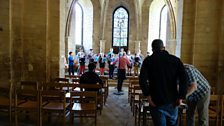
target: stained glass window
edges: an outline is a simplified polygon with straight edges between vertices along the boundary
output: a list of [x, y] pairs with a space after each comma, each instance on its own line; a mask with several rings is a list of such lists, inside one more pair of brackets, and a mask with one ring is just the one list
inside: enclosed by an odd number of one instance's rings
[[123, 7], [119, 7], [119, 8], [115, 10], [113, 17], [113, 46], [127, 46], [128, 40], [128, 21], [129, 17], [128, 13]]

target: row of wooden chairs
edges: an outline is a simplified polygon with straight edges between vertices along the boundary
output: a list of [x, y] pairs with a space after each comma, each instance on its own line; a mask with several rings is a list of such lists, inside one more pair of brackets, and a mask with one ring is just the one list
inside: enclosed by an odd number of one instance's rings
[[[100, 78], [103, 82], [104, 83], [102, 88], [103, 88], [104, 103], [105, 105], [109, 92], [109, 88], [108, 81], [109, 77], [104, 75], [100, 75]], [[70, 78], [71, 80], [71, 82], [74, 83], [79, 83], [80, 79], [81, 76], [79, 75], [65, 75], [65, 79], [61, 78], [63, 79], [57, 78], [59, 79], [55, 79], [59, 81], [57, 82], [61, 81], [66, 82], [68, 83]]]
[[[11, 124], [12, 120], [12, 113], [11, 108], [15, 113], [15, 125], [18, 125], [18, 121], [21, 114], [21, 113], [25, 113], [21, 115], [26, 115], [26, 117], [30, 117], [28, 115], [32, 113], [32, 116], [35, 112], [37, 116], [38, 117], [36, 121], [37, 126], [42, 124], [43, 115], [48, 115], [48, 113], [61, 112], [61, 116], [63, 115], [64, 117], [62, 118], [65, 125], [65, 116], [69, 112], [72, 121], [73, 117], [77, 117], [78, 116], [73, 116], [75, 112], [76, 113], [83, 113], [83, 112], [86, 114], [81, 114], [82, 117], [88, 116], [90, 115], [85, 112], [90, 112], [90, 114], [93, 114], [95, 119], [95, 125], [96, 123], [97, 114], [98, 108], [98, 100], [100, 100], [98, 96], [99, 94], [96, 92], [80, 91], [82, 92], [74, 91], [70, 92], [70, 97], [66, 97], [66, 92], [62, 90], [45, 90], [46, 88], [50, 89], [53, 85], [53, 83], [49, 84], [45, 84], [41, 86], [43, 88], [39, 88], [38, 83], [29, 81], [25, 81], [18, 84], [16, 85], [13, 92], [12, 83], [10, 86], [9, 90], [3, 90], [3, 88], [0, 88], [2, 92], [0, 93], [6, 93], [6, 95], [1, 95], [0, 100], [0, 109], [3, 110], [8, 110], [10, 121]], [[81, 85], [67, 84], [67, 85], [57, 83], [59, 84], [54, 84], [56, 87], [65, 86], [72, 86], [72, 88], [74, 88], [79, 87], [80, 89], [87, 88], [93, 88], [93, 87], [86, 85]], [[84, 98], [87, 99], [87, 98], [92, 100], [83, 104], [81, 102]], [[102, 88], [99, 86], [95, 87], [98, 88]], [[15, 95], [15, 98], [12, 97], [12, 95]], [[77, 98], [78, 96], [78, 100], [72, 98]], [[66, 102], [66, 101], [70, 101], [71, 102]], [[81, 97], [82, 99], [81, 101], [80, 99]], [[76, 102], [78, 101], [79, 103]], [[52, 116], [47, 116], [50, 117]]]
[[[138, 79], [133, 79], [133, 78], [129, 80], [128, 98], [129, 104], [130, 102], [132, 112], [135, 117], [135, 124], [139, 126], [142, 121], [144, 126], [145, 124], [146, 118], [151, 119], [151, 117], [148, 105], [147, 100], [142, 93], [140, 87]], [[214, 95], [214, 93], [212, 93], [210, 97], [209, 114], [209, 119], [214, 122], [218, 126], [219, 123], [222, 126], [222, 125], [224, 118], [224, 96]], [[181, 121], [186, 119], [185, 111], [183, 114], [183, 117]], [[143, 117], [147, 115], [149, 116], [145, 117]], [[197, 114], [196, 117], [197, 119]]]
[[[212, 125], [214, 122], [216, 126], [221, 126], [223, 125], [224, 115], [224, 95], [221, 96], [217, 95], [211, 95], [210, 97], [209, 114], [209, 121], [211, 121]], [[138, 102], [135, 105], [135, 115], [134, 113], [135, 119], [135, 124], [139, 126], [141, 123], [141, 121], [143, 125], [146, 125], [146, 120], [149, 119], [151, 120], [151, 117], [149, 109], [148, 102], [146, 98], [143, 94], [137, 94], [139, 98]], [[186, 123], [186, 109], [182, 112], [184, 113], [179, 113], [182, 114], [178, 116], [182, 116], [182, 119], [178, 121], [181, 121], [183, 125], [184, 124]], [[196, 120], [198, 117], [197, 113], [195, 116]], [[220, 103], [221, 101], [221, 105]]]
[[[71, 80], [71, 83], [75, 84], [79, 84], [80, 76], [81, 75], [65, 75], [65, 78], [56, 78], [55, 77], [54, 82], [65, 83], [69, 83], [70, 81], [68, 80]], [[109, 88], [108, 81], [109, 77], [107, 76], [100, 76], [100, 77], [103, 82], [102, 93], [103, 97], [103, 101], [104, 105], [105, 105], [109, 92]]]

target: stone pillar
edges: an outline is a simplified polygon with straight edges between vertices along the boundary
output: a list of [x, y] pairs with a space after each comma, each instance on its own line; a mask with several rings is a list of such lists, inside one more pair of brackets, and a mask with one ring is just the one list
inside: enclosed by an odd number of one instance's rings
[[135, 53], [139, 52], [140, 48], [140, 45], [141, 41], [136, 40], [135, 43]]
[[167, 41], [167, 42], [165, 46], [167, 51], [171, 54], [175, 55], [176, 53], [176, 39], [170, 39], [168, 40]]
[[105, 53], [105, 44], [106, 40], [100, 40], [100, 53], [103, 53], [101, 52]]

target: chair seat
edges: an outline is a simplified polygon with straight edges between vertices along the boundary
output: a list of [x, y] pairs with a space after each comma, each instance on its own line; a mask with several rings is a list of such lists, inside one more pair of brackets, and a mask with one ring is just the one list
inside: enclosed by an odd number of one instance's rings
[[209, 109], [209, 116], [212, 117], [217, 117], [217, 112], [213, 110]]
[[[63, 103], [51, 102], [43, 106], [43, 109], [52, 110], [64, 110], [63, 105]], [[66, 109], [69, 105], [69, 103], [66, 103], [65, 106]]]
[[134, 100], [137, 101], [139, 101], [139, 95], [135, 95], [135, 96]]
[[[6, 97], [0, 97], [0, 106], [9, 106], [10, 104], [10, 99]], [[13, 103], [13, 102], [12, 101], [12, 103]]]
[[36, 101], [28, 101], [24, 102], [18, 105], [17, 108], [23, 108], [30, 109], [34, 109], [38, 108], [39, 104], [38, 106], [39, 103]]
[[94, 103], [74, 103], [72, 107], [71, 111], [87, 111], [96, 110], [96, 104]]

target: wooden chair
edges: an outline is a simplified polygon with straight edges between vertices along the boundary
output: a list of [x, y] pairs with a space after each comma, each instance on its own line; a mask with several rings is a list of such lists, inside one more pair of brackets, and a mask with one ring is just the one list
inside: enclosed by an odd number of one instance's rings
[[[74, 85], [79, 88], [80, 88], [80, 91], [84, 91], [95, 90], [97, 93], [97, 97], [98, 101], [97, 99], [98, 106], [99, 111], [100, 109], [100, 115], [102, 113], [103, 105], [103, 99], [102, 90], [102, 86], [99, 84], [77, 84], [79, 85]], [[86, 90], [87, 89], [89, 90]]]
[[215, 121], [215, 125], [218, 126], [219, 119], [220, 109], [220, 96], [218, 95], [211, 95], [210, 97], [209, 112], [209, 119], [210, 121], [214, 120]]
[[0, 87], [0, 108], [1, 112], [6, 112], [8, 113], [9, 121], [9, 125], [11, 125], [12, 121], [12, 107], [14, 107], [14, 99], [12, 97], [13, 93], [12, 89], [13, 91], [13, 85], [11, 82], [9, 87]]
[[222, 95], [221, 98], [221, 106], [220, 119], [220, 126], [223, 126], [224, 114], [224, 95]]
[[73, 78], [72, 81], [72, 83], [77, 84], [81, 83], [80, 82], [80, 78]]
[[71, 78], [69, 79], [76, 78], [80, 78], [80, 75], [65, 75], [65, 78]]
[[133, 91], [131, 94], [131, 109], [133, 112], [133, 117], [135, 114], [135, 110], [134, 112], [137, 103], [139, 103], [140, 98], [140, 94], [142, 94], [142, 92], [140, 86], [134, 86]]
[[65, 83], [69, 83], [69, 79], [67, 78], [56, 78], [55, 77], [54, 82]]
[[42, 85], [42, 89], [45, 90], [60, 90], [67, 91], [67, 92], [73, 89], [69, 87], [71, 86], [68, 86], [72, 84], [71, 83], [65, 82], [47, 82], [49, 83], [45, 83]]
[[66, 103], [65, 93], [64, 91], [56, 90], [44, 90], [40, 92], [40, 106], [41, 113], [40, 124], [44, 123], [42, 122], [44, 115], [48, 116], [48, 121], [50, 120], [51, 114], [55, 113], [59, 113], [59, 117], [61, 117], [60, 119], [64, 120], [63, 121], [63, 125], [67, 124], [66, 123], [66, 113], [69, 112], [65, 109], [69, 107], [69, 103]]
[[22, 115], [22, 114], [22, 113], [26, 113], [24, 114], [27, 118], [31, 117], [28, 115], [34, 115], [34, 113], [36, 113], [35, 115], [38, 115], [36, 119], [37, 123], [36, 121], [37, 126], [39, 123], [39, 91], [38, 82], [36, 81], [22, 81], [19, 83], [16, 84], [18, 85], [15, 85], [15, 119], [15, 125], [18, 125], [18, 114]]
[[[33, 87], [32, 82], [28, 87], [27, 83], [24, 83], [24, 86], [22, 82], [21, 83], [21, 87], [16, 89], [15, 94], [15, 125], [17, 126], [18, 124], [18, 114], [23, 115], [25, 115], [26, 119], [27, 118], [31, 117], [29, 115], [37, 116], [36, 125], [39, 125], [39, 93], [38, 89], [33, 89], [32, 91], [32, 88], [28, 88], [30, 86]], [[36, 82], [36, 87], [38, 87], [37, 83]], [[34, 114], [35, 113], [37, 114]]]
[[147, 119], [145, 118], [147, 117], [143, 118], [143, 112], [146, 111], [145, 113], [149, 112], [146, 108], [149, 106], [148, 101], [144, 95], [143, 94], [139, 94], [139, 100], [137, 104], [135, 106], [135, 125], [141, 126], [140, 125], [142, 120], [145, 119]]
[[[71, 97], [70, 102], [71, 106], [70, 111], [70, 119], [72, 124], [73, 124], [74, 118], [75, 117], [89, 117], [95, 118], [95, 126], [97, 123], [97, 98], [98, 100], [97, 96], [97, 92], [89, 91], [83, 91], [79, 92], [71, 92]], [[76, 101], [78, 100], [73, 100], [74, 95], [75, 96], [79, 96], [80, 98], [80, 100]], [[76, 116], [75, 115], [75, 114], [79, 114]]]
[[18, 89], [19, 86], [20, 89], [31, 90], [38, 90], [39, 88], [39, 83], [36, 81], [22, 81], [17, 85], [16, 85]]
[[110, 78], [107, 76], [100, 76], [100, 77], [104, 84], [102, 88], [103, 88], [102, 94], [103, 96], [103, 101], [104, 105], [105, 105], [109, 92], [108, 79]]
[[139, 80], [132, 80], [129, 82], [128, 91], [128, 103], [129, 101], [130, 105], [132, 104], [131, 101], [132, 103], [131, 98], [131, 94], [133, 91], [134, 86], [139, 86]]

